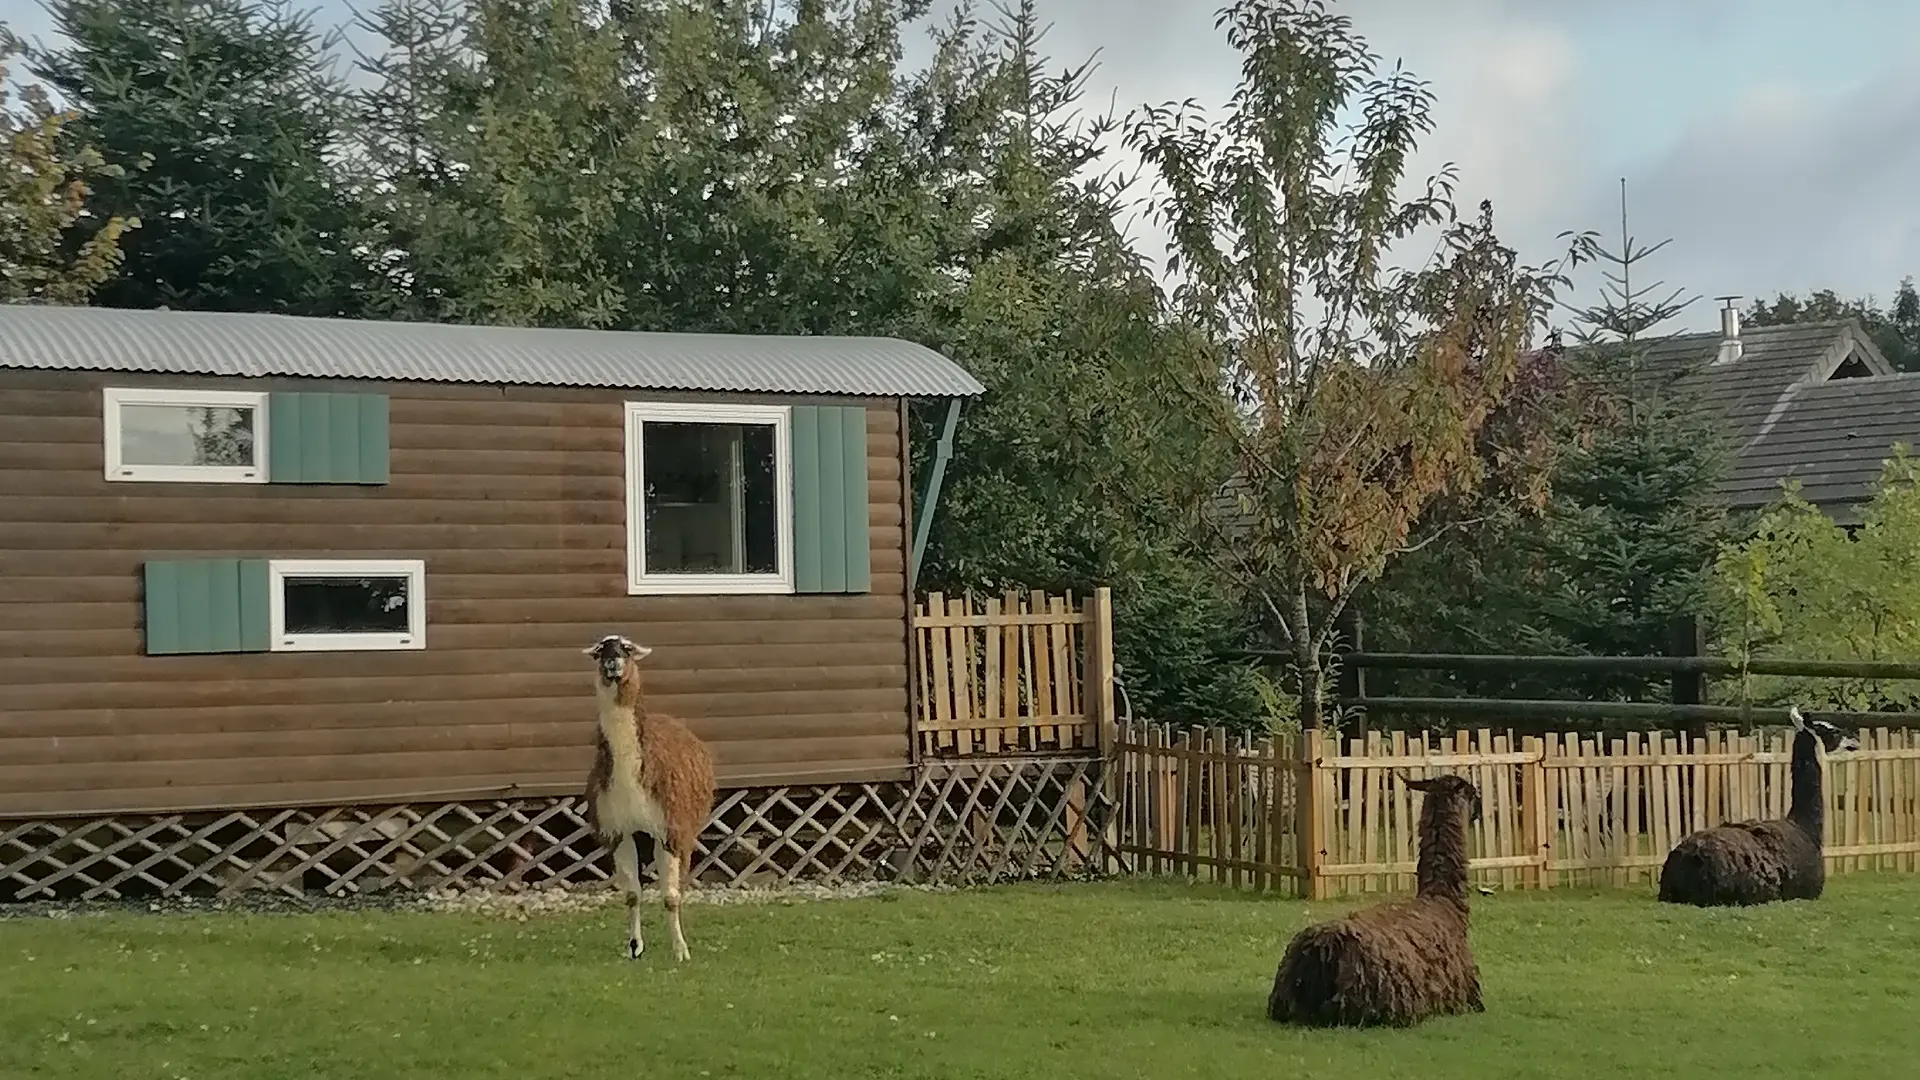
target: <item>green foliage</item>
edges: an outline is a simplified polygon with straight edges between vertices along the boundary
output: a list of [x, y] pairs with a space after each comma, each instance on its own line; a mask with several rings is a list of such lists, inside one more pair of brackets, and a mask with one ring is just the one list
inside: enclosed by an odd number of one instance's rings
[[[1550, 479], [1551, 495], [1539, 516], [1487, 514], [1479, 525], [1407, 561], [1368, 601], [1376, 649], [1527, 654], [1649, 655], [1667, 651], [1677, 622], [1701, 610], [1709, 568], [1726, 533], [1725, 515], [1715, 491], [1729, 459], [1724, 437], [1709, 413], [1672, 386], [1683, 369], [1649, 370], [1645, 335], [1691, 303], [1678, 291], [1650, 300], [1663, 286], [1633, 280], [1638, 264], [1667, 243], [1638, 247], [1627, 232], [1623, 206], [1621, 246], [1617, 252], [1601, 247], [1590, 234], [1577, 238], [1584, 255], [1608, 267], [1600, 301], [1574, 313], [1581, 346], [1563, 357], [1564, 390], [1553, 398], [1560, 447]], [[1468, 695], [1627, 700], [1664, 695], [1669, 684], [1665, 676], [1581, 676], [1518, 672], [1401, 677], [1400, 690], [1422, 695], [1443, 687]]]
[[292, 11], [284, 0], [52, 0], [55, 27], [69, 40], [62, 48], [31, 53], [32, 67], [78, 111], [67, 133], [75, 145], [91, 146], [120, 171], [96, 183], [94, 201], [102, 214], [141, 219], [144, 227], [124, 239], [125, 271], [101, 287], [95, 301], [109, 306], [182, 308], [334, 315], [355, 312], [370, 281], [351, 247], [356, 205], [334, 156], [341, 134], [338, 108], [341, 90], [308, 17]]
[[[1710, 596], [1723, 652], [1740, 663], [1760, 656], [1815, 660], [1920, 662], [1920, 462], [1897, 444], [1857, 527], [1843, 526], [1791, 490], [1762, 515], [1750, 537], [1724, 547], [1716, 561]], [[1846, 678], [1794, 678], [1760, 676], [1743, 671], [1729, 689], [1745, 702], [1843, 710], [1920, 709], [1920, 682]]]
[[[1521, 354], [1551, 301], [1556, 275], [1522, 266], [1493, 233], [1490, 206], [1465, 221], [1455, 216], [1450, 171], [1433, 178], [1410, 200], [1399, 197], [1407, 157], [1432, 124], [1426, 85], [1397, 67], [1386, 74], [1347, 20], [1317, 0], [1238, 0], [1220, 13], [1230, 44], [1242, 54], [1241, 83], [1223, 120], [1211, 123], [1191, 107], [1150, 108], [1137, 117], [1128, 138], [1162, 182], [1154, 208], [1173, 238], [1174, 310], [1199, 333], [1164, 352], [1170, 372], [1234, 478], [1238, 506], [1222, 519], [1212, 499], [1219, 486], [1183, 477], [1187, 505], [1196, 522], [1213, 524], [1220, 569], [1261, 604], [1268, 629], [1291, 654], [1304, 725], [1318, 726], [1324, 697], [1324, 658], [1335, 620], [1356, 589], [1413, 546], [1416, 525], [1432, 504], [1471, 492], [1487, 478], [1479, 436], [1514, 384]], [[1398, 271], [1385, 265], [1393, 245], [1430, 226], [1443, 230], [1439, 256], [1422, 271]]]
[[71, 110], [55, 109], [41, 85], [14, 86], [9, 80], [9, 65], [22, 46], [4, 23], [0, 23], [0, 274], [0, 303], [43, 302], [74, 305], [84, 302], [117, 272], [123, 258], [119, 243], [124, 232], [139, 225], [137, 218], [100, 214], [91, 182], [119, 174], [92, 146], [77, 145], [65, 132], [76, 116]]
[[891, 0], [773, 3], [744, 0], [692, 5], [669, 0], [616, 3], [610, 12], [576, 0], [391, 0], [364, 21], [388, 46], [365, 64], [372, 85], [356, 97], [376, 178], [384, 270], [408, 316], [511, 324], [758, 333], [882, 332], [910, 326], [937, 279], [936, 253], [924, 240], [943, 235], [934, 191], [917, 177], [901, 177], [902, 134], [891, 118], [901, 15]]
[[[1140, 497], [1187, 481], [1210, 458], [1205, 430], [1183, 420], [1178, 397], [1154, 358], [1169, 342], [1152, 283], [1118, 230], [1123, 186], [1112, 178], [1079, 179], [1099, 161], [1109, 120], [1077, 111], [1086, 66], [1048, 76], [1030, 3], [989, 32], [962, 19], [941, 36], [943, 57], [910, 93], [922, 121], [944, 114], [950, 127], [925, 131], [919, 145], [971, 146], [977, 158], [962, 171], [990, 179], [972, 193], [975, 219], [986, 224], [956, 259], [964, 278], [950, 310], [945, 344], [989, 389], [962, 420], [921, 579], [927, 587], [1034, 587], [1081, 590], [1103, 583], [1115, 587], [1116, 659], [1125, 667], [1135, 708], [1142, 717], [1189, 722], [1234, 722], [1258, 715], [1248, 664], [1234, 653], [1244, 646], [1245, 620], [1166, 500]], [[939, 411], [927, 410], [914, 445], [930, 451]]]
[[1757, 326], [1774, 326], [1852, 318], [1857, 320], [1894, 369], [1902, 371], [1920, 371], [1920, 291], [1916, 290], [1913, 278], [1909, 275], [1900, 282], [1890, 303], [1883, 309], [1872, 296], [1859, 299], [1843, 299], [1831, 290], [1817, 290], [1804, 297], [1781, 293], [1770, 302], [1755, 299], [1744, 316], [1746, 323]]

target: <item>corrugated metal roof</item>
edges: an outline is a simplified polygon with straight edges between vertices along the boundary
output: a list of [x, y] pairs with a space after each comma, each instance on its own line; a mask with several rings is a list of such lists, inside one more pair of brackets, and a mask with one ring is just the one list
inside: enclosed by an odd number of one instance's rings
[[163, 311], [31, 305], [0, 305], [0, 368], [98, 370], [230, 376], [296, 376], [354, 379], [904, 397], [966, 397], [983, 393], [982, 385], [950, 359], [925, 346], [894, 338], [725, 335], [498, 327], [328, 319], [282, 315]]

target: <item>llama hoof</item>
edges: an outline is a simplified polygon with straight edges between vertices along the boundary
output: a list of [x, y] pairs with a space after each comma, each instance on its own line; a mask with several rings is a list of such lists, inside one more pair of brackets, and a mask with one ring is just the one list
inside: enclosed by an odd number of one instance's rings
[[639, 938], [630, 938], [627, 944], [627, 955], [629, 959], [634, 960], [640, 959], [644, 951], [644, 944]]
[[677, 962], [684, 963], [690, 960], [690, 951], [686, 945], [677, 943], [675, 949], [675, 958]]

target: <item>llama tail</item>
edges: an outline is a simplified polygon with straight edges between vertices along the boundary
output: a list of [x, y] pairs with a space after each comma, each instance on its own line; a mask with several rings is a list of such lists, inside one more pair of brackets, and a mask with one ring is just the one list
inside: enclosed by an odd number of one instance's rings
[[1355, 1022], [1355, 1002], [1348, 1002], [1343, 972], [1357, 944], [1349, 930], [1336, 924], [1307, 927], [1290, 942], [1277, 971], [1268, 1004], [1269, 1019], [1279, 1022], [1326, 1026]]

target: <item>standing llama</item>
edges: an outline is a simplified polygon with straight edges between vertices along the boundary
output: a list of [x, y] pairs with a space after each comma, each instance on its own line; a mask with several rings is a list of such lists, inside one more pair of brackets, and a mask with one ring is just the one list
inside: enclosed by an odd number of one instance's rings
[[598, 728], [596, 754], [585, 793], [589, 823], [602, 842], [612, 848], [620, 886], [625, 890], [629, 929], [628, 956], [638, 960], [644, 949], [639, 910], [640, 888], [637, 836], [646, 834], [651, 845], [656, 878], [662, 888], [676, 960], [685, 962], [690, 956], [680, 925], [682, 880], [689, 880], [695, 844], [712, 810], [716, 785], [711, 755], [706, 746], [678, 719], [646, 709], [638, 664], [653, 650], [613, 633], [584, 650], [597, 664]]
[[1294, 936], [1281, 960], [1267, 1005], [1271, 1020], [1314, 1026], [1411, 1026], [1431, 1016], [1484, 1011], [1477, 967], [1469, 943], [1467, 822], [1480, 816], [1480, 796], [1473, 784], [1460, 776], [1443, 775], [1424, 780], [1402, 779], [1409, 788], [1425, 793], [1418, 823], [1417, 893], [1412, 897], [1360, 910], [1338, 919], [1307, 927]]
[[1660, 877], [1658, 901], [1707, 907], [1760, 904], [1780, 900], [1820, 898], [1824, 888], [1823, 826], [1824, 816], [1823, 767], [1827, 752], [1858, 749], [1857, 739], [1823, 720], [1806, 721], [1796, 707], [1789, 710], [1795, 732], [1791, 761], [1791, 806], [1785, 819], [1736, 822], [1696, 831], [1679, 842], [1667, 856]]

